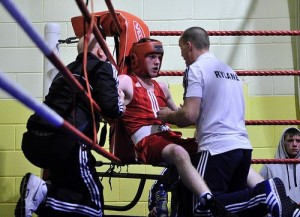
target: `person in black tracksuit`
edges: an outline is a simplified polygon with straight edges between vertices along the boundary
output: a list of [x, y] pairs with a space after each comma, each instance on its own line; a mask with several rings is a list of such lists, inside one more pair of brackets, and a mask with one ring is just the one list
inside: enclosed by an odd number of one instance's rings
[[[54, 128], [35, 113], [29, 119], [27, 123], [27, 130], [24, 134], [22, 142], [22, 149], [24, 154], [29, 161], [36, 166], [50, 170], [50, 178], [51, 185], [48, 189], [47, 197], [37, 211], [40, 216], [70, 216], [74, 217], [81, 216], [95, 216], [99, 217], [103, 216], [103, 189], [96, 172], [95, 165], [96, 161], [89, 148], [84, 144], [66, 133]], [[118, 93], [118, 88], [117, 72], [110, 63], [106, 61], [106, 56], [94, 37], [93, 34], [88, 46], [87, 61], [87, 70], [91, 93], [93, 100], [98, 104], [101, 109], [101, 115], [110, 119], [115, 119], [120, 117], [123, 113], [124, 108], [122, 100]], [[90, 105], [79, 96], [82, 93], [76, 93], [75, 88], [71, 87], [60, 71], [55, 77], [50, 87], [49, 92], [45, 99], [44, 103], [73, 125], [87, 136], [92, 139], [94, 135], [93, 120]], [[83, 39], [80, 39], [78, 45], [78, 55], [75, 61], [69, 64], [68, 68], [85, 89], [87, 88], [83, 69]], [[96, 127], [98, 132], [101, 117], [95, 111]]]

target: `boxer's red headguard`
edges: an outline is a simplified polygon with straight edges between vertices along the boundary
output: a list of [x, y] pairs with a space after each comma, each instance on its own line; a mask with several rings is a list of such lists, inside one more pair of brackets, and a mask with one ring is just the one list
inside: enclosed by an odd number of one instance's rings
[[[147, 55], [152, 54], [161, 54], [160, 62], [162, 59], [164, 52], [162, 44], [160, 41], [152, 39], [145, 38], [133, 44], [129, 56], [130, 54], [130, 63], [131, 71], [138, 75], [142, 77], [148, 77], [148, 70], [145, 59]], [[161, 64], [160, 63], [159, 70], [161, 66]]]

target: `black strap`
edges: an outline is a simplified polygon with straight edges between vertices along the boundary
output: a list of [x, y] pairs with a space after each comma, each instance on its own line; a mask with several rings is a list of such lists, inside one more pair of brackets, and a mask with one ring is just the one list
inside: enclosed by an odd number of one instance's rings
[[[118, 36], [114, 36], [115, 47], [116, 53], [116, 58], [118, 62], [119, 56], [119, 52], [120, 54], [119, 47], [119, 37]], [[117, 62], [118, 65], [121, 63]]]
[[102, 148], [104, 145], [106, 140], [107, 130], [107, 123], [104, 123], [104, 125], [101, 130], [99, 142], [99, 144]]

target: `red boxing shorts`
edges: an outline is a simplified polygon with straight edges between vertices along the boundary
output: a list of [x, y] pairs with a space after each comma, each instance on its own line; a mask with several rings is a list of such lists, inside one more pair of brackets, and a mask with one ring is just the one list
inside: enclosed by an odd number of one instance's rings
[[198, 149], [198, 145], [194, 138], [182, 138], [182, 134], [183, 133], [174, 131], [168, 130], [170, 131], [166, 131], [160, 132], [147, 136], [140, 141], [135, 145], [135, 149], [138, 161], [147, 164], [157, 165], [163, 162], [165, 162], [162, 158], [162, 152], [165, 147], [170, 144], [176, 144], [183, 147], [190, 155], [192, 154], [196, 154]]

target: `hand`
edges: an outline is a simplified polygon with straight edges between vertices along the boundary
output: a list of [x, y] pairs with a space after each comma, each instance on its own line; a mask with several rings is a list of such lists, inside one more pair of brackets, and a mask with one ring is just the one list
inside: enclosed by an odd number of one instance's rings
[[120, 102], [123, 104], [123, 114], [124, 114], [126, 110], [125, 101], [125, 95], [123, 91], [118, 89], [118, 93]]
[[124, 92], [122, 90], [118, 89], [118, 93], [120, 101], [124, 104], [125, 96]]
[[163, 107], [157, 112], [157, 116], [162, 122], [166, 123], [169, 122], [168, 119], [168, 115], [173, 111], [169, 108], [167, 107]]
[[150, 212], [148, 215], [148, 217], [157, 217], [157, 213], [156, 208], [155, 206]]

